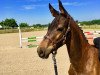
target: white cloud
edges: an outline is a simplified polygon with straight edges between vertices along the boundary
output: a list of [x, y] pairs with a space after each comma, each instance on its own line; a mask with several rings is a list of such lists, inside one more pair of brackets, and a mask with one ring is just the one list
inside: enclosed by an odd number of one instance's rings
[[67, 5], [74, 6], [80, 4], [78, 2], [74, 2], [70, 3], [66, 2], [64, 3], [63, 4], [63, 5]]
[[28, 10], [35, 9], [35, 6], [31, 5], [25, 5], [23, 6], [22, 7], [22, 8]]
[[41, 5], [25, 5], [21, 7], [24, 9], [29, 10], [34, 9], [38, 7], [42, 7], [47, 5], [45, 4]]
[[25, 0], [28, 2], [37, 2], [42, 1], [44, 0]]
[[[36, 9], [38, 7], [48, 6], [48, 4], [36, 4], [38, 5], [32, 4], [34, 5], [23, 5], [22, 8], [27, 10]], [[72, 2], [68, 3], [70, 2], [63, 2], [65, 3], [61, 3], [65, 6], [78, 6], [87, 5], [84, 3]], [[56, 4], [51, 4], [54, 6], [58, 6], [58, 3], [54, 3]], [[34, 1], [38, 1], [36, 0], [31, 0]], [[37, 0], [39, 1], [41, 0]]]
[[[64, 4], [62, 5], [69, 6], [77, 6], [86, 5], [86, 3], [82, 3], [74, 2], [65, 2], [61, 4]], [[54, 3], [56, 4], [51, 4], [54, 5], [58, 5], [58, 3]]]

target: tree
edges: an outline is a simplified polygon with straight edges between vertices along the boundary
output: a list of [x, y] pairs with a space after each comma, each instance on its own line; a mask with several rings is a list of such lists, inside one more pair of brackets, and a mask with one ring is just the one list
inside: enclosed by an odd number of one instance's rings
[[95, 20], [87, 21], [80, 22], [82, 26], [83, 25], [85, 24], [86, 25], [96, 25], [94, 24], [100, 25], [100, 19]]
[[41, 28], [43, 26], [40, 24], [36, 24], [32, 26], [35, 28]]
[[17, 23], [16, 23], [15, 19], [11, 18], [13, 19], [5, 19], [4, 23], [3, 21], [5, 27], [7, 28], [12, 27], [12, 28], [17, 27], [18, 27]]
[[20, 23], [19, 26], [22, 27], [28, 27], [30, 26], [26, 23]]

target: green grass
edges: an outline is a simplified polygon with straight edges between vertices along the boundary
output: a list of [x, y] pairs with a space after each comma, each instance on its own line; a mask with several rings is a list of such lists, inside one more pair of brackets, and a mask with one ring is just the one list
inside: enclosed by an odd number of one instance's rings
[[100, 25], [91, 25], [89, 26], [85, 25], [81, 27], [84, 29], [97, 29], [98, 30], [99, 29], [100, 31]]
[[18, 29], [3, 29], [5, 30], [0, 30], [0, 34], [9, 33], [14, 33], [18, 32]]
[[[39, 31], [47, 30], [47, 28], [42, 28], [44, 27], [40, 28], [41, 27], [37, 28], [33, 28], [29, 27], [31, 28], [21, 28], [21, 31], [24, 32]], [[91, 25], [89, 26], [86, 25], [82, 26], [82, 29], [85, 30], [100, 30], [100, 25]], [[9, 33], [18, 33], [20, 31], [17, 29], [1, 29], [0, 32], [0, 34]]]
[[[37, 31], [41, 31], [46, 29], [48, 28], [21, 28], [21, 32], [26, 32]], [[0, 34], [11, 33], [18, 33], [20, 31], [17, 29], [1, 29], [0, 32]]]

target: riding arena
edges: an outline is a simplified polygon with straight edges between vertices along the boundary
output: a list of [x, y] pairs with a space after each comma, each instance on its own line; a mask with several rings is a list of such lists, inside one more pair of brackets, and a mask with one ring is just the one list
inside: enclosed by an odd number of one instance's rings
[[[97, 58], [98, 55], [96, 53], [97, 49], [88, 44], [86, 39], [88, 39], [88, 42], [92, 42], [90, 41], [97, 37], [100, 37], [100, 30], [95, 30], [83, 29], [79, 27], [71, 16], [64, 8], [60, 0], [58, 0], [58, 1], [60, 12], [56, 11], [50, 3], [49, 5], [49, 9], [53, 17], [55, 17], [53, 21], [49, 27], [48, 26], [48, 30], [35, 31], [29, 32], [21, 32], [21, 30], [19, 27], [18, 30], [20, 32], [16, 33], [12, 33], [0, 34], [0, 75], [100, 75], [100, 70], [99, 72], [100, 67], [98, 67], [98, 66], [100, 62]], [[56, 58], [56, 63], [52, 60], [53, 51], [54, 53], [55, 51], [56, 55], [54, 59]], [[65, 29], [64, 25], [66, 22], [67, 26]], [[87, 58], [82, 54], [86, 53]], [[55, 73], [55, 68], [56, 69], [58, 73], [59, 74]], [[82, 40], [81, 45], [80, 44], [80, 39]], [[77, 50], [79, 46], [80, 50], [77, 51]], [[78, 30], [81, 33], [77, 33]], [[91, 49], [93, 51], [90, 51], [90, 47]], [[57, 24], [58, 22], [57, 21], [61, 24]], [[56, 68], [55, 67], [55, 63], [56, 64]], [[79, 54], [80, 56], [76, 55]], [[77, 64], [78, 61], [79, 65]], [[56, 24], [56, 26], [52, 26], [55, 25]], [[77, 40], [74, 39], [77, 38]], [[88, 52], [86, 51], [87, 49], [88, 51]], [[89, 65], [87, 64], [88, 62], [89, 64]], [[94, 57], [91, 56], [93, 55]], [[87, 61], [90, 60], [92, 61]], [[76, 28], [76, 32], [75, 30]], [[78, 39], [79, 37], [79, 41]], [[94, 51], [95, 49], [96, 51]], [[83, 61], [82, 59], [83, 57]], [[76, 60], [77, 62], [75, 62]], [[92, 62], [93, 60], [93, 64]], [[97, 62], [97, 66], [96, 64]], [[72, 48], [74, 49], [71, 49]], [[83, 49], [84, 48], [86, 49]], [[84, 51], [81, 51], [82, 50]], [[77, 53], [78, 52], [80, 53]], [[89, 54], [90, 53], [92, 54]], [[78, 58], [80, 59], [77, 59]]]

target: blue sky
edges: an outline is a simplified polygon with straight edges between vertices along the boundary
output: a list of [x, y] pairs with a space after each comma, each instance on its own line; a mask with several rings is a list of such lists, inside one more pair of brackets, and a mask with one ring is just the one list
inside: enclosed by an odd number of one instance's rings
[[[55, 9], [59, 10], [58, 7], [58, 0], [0, 0], [0, 21], [1, 21], [7, 18], [12, 18], [16, 19], [17, 23], [26, 22], [30, 24], [30, 25], [39, 23], [41, 24], [45, 24], [50, 23], [53, 19], [53, 18], [50, 12], [48, 7], [48, 3], [51, 3]], [[61, 0], [65, 8], [69, 13], [75, 20], [83, 21], [87, 20], [100, 19], [100, 0]]]

